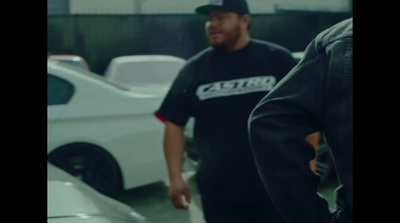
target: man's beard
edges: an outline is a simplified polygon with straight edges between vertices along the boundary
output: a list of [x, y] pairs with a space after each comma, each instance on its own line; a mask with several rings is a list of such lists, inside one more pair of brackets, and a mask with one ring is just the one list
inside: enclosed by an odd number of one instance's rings
[[231, 51], [229, 50], [237, 43], [241, 36], [240, 30], [239, 26], [234, 32], [228, 33], [231, 35], [227, 36], [223, 36], [228, 38], [221, 42], [214, 42], [211, 40], [210, 39], [208, 40], [210, 45], [215, 49], [227, 51]]

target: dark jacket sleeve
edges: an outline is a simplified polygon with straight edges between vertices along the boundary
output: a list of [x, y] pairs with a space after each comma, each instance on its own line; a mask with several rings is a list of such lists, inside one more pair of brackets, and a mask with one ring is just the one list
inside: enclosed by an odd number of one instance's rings
[[323, 91], [324, 81], [322, 76], [324, 64], [323, 55], [316, 55], [313, 47], [308, 47], [306, 53], [307, 57], [279, 82], [271, 92], [259, 102], [249, 119], [249, 134], [253, 152], [264, 184], [272, 199], [280, 212], [287, 222], [309, 223], [320, 222], [327, 222], [331, 218], [327, 202], [316, 193], [320, 178], [310, 170], [309, 162], [315, 157], [314, 147], [305, 141], [305, 137], [310, 134], [321, 130], [320, 121], [323, 107]]
[[327, 202], [317, 194], [317, 188], [321, 178], [310, 170], [309, 163], [315, 156], [314, 148], [305, 141], [305, 137], [313, 132], [320, 131], [324, 134], [325, 140], [333, 153], [336, 168], [342, 189], [341, 196], [336, 197], [336, 205], [335, 222], [351, 222], [352, 210], [352, 19], [348, 19], [319, 34], [308, 46], [304, 57], [298, 65], [289, 72], [255, 108], [249, 118], [249, 135], [253, 153], [262, 181], [278, 210], [288, 223], [330, 223], [333, 216], [329, 211]]

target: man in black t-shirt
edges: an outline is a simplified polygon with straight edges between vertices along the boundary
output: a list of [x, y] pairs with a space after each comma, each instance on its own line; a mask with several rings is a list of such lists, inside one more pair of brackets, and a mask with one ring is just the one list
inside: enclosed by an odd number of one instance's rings
[[248, 30], [250, 22], [249, 10], [245, 0], [228, 0], [221, 1], [211, 0], [209, 5], [197, 8], [195, 12], [209, 16], [206, 25], [206, 36], [211, 46], [189, 59], [178, 75], [157, 114], [165, 118], [164, 150], [168, 168], [170, 182], [169, 195], [174, 206], [179, 209], [187, 209], [183, 199], [190, 203], [190, 194], [188, 184], [181, 178], [181, 166], [185, 149], [183, 133], [183, 128], [190, 117], [195, 117], [194, 141], [200, 157], [200, 163], [196, 177], [199, 190], [202, 197], [203, 210], [207, 222], [243, 222], [247, 223], [256, 222], [267, 222], [278, 223], [284, 221], [276, 210], [263, 186], [251, 153], [247, 129], [247, 120], [253, 108], [272, 88], [275, 84], [287, 74], [296, 63], [289, 51], [281, 46], [268, 42], [250, 39]]

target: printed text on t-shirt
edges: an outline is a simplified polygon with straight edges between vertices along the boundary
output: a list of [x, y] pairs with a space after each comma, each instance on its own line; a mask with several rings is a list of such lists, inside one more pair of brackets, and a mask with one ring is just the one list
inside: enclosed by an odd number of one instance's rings
[[212, 98], [239, 95], [256, 92], [263, 91], [270, 91], [276, 83], [276, 78], [273, 76], [255, 76], [257, 77], [252, 77], [237, 79], [221, 81], [200, 85], [197, 89], [196, 95], [198, 96], [199, 100], [204, 100]]

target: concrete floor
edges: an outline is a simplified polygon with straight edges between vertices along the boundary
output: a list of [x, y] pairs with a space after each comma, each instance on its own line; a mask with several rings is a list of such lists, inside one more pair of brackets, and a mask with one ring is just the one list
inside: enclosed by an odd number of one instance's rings
[[129, 205], [136, 211], [147, 218], [152, 223], [205, 223], [203, 218], [200, 200], [200, 195], [197, 189], [194, 179], [195, 171], [192, 171], [182, 174], [189, 184], [191, 192], [191, 202], [187, 211], [175, 209], [170, 202], [168, 195], [168, 181], [161, 182], [125, 191], [114, 197], [118, 200]]
[[[182, 174], [187, 181], [191, 189], [192, 201], [187, 211], [175, 209], [170, 202], [168, 195], [168, 180], [125, 191], [122, 192], [114, 197], [118, 200], [129, 205], [135, 210], [147, 218], [152, 223], [205, 223], [202, 212], [200, 199], [200, 195], [197, 189], [195, 181], [195, 171], [188, 171]], [[327, 200], [332, 211], [334, 208], [334, 196], [333, 192], [337, 185], [337, 180], [333, 178], [328, 180], [326, 184], [320, 188], [320, 192]]]

